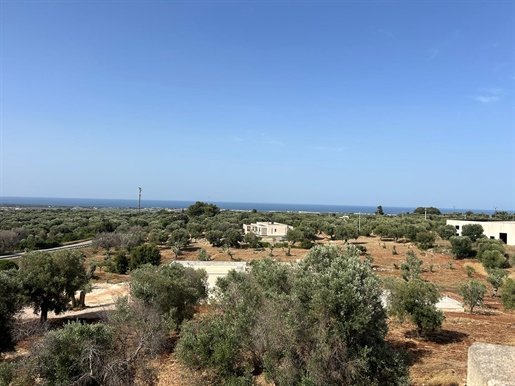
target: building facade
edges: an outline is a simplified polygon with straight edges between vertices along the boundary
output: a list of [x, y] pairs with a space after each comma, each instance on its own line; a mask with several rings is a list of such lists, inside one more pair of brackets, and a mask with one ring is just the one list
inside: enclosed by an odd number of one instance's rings
[[456, 234], [460, 236], [464, 225], [473, 224], [478, 224], [482, 226], [484, 231], [485, 236], [491, 239], [497, 239], [502, 240], [505, 244], [510, 245], [515, 245], [515, 221], [477, 221], [455, 220], [447, 220], [447, 225], [453, 225], [456, 229]]
[[255, 222], [257, 223], [245, 224], [243, 226], [244, 234], [253, 233], [261, 237], [285, 237], [288, 231], [294, 227], [288, 225], [274, 222]]

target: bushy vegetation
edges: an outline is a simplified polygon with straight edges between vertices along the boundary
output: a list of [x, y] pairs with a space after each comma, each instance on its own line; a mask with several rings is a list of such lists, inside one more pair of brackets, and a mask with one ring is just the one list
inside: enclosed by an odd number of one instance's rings
[[182, 363], [193, 369], [201, 371], [205, 384], [250, 384], [253, 374], [264, 372], [267, 380], [280, 384], [339, 385], [409, 384], [406, 367], [399, 353], [388, 346], [384, 338], [387, 331], [386, 316], [380, 300], [381, 289], [379, 280], [371, 271], [369, 263], [360, 261], [358, 250], [351, 245], [346, 251], [330, 246], [317, 246], [311, 250], [299, 267], [279, 265], [267, 259], [253, 262], [251, 273], [232, 273], [217, 282], [219, 288], [212, 311], [185, 324], [177, 348], [177, 354]]

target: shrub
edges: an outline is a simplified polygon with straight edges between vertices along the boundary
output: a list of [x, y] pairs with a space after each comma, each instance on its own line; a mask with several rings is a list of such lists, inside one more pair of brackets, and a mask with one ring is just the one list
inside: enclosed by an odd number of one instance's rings
[[469, 237], [465, 236], [454, 236], [449, 239], [451, 243], [452, 251], [456, 259], [462, 259], [470, 256], [472, 252], [472, 241]]
[[509, 268], [509, 262], [500, 251], [496, 250], [488, 250], [484, 252], [483, 251], [481, 260], [483, 265], [486, 269], [505, 268]]
[[440, 330], [443, 322], [445, 318], [442, 311], [438, 310], [435, 305], [439, 301], [440, 295], [437, 287], [433, 283], [421, 281], [418, 277], [408, 282], [404, 282], [397, 280], [390, 283], [390, 292], [388, 310], [390, 315], [394, 316], [402, 321], [408, 314], [411, 321], [417, 325], [417, 332], [422, 335]]
[[185, 323], [176, 350], [179, 361], [202, 375], [204, 384], [251, 385], [253, 372], [264, 372], [267, 382], [279, 385], [408, 385], [409, 380], [406, 366], [397, 352], [388, 346], [385, 339], [387, 330], [386, 315], [382, 305], [379, 279], [372, 273], [370, 263], [359, 260], [359, 251], [350, 245], [346, 252], [334, 246], [316, 246], [310, 250], [305, 259], [296, 267], [276, 264], [270, 259], [255, 261], [250, 271], [244, 273], [230, 272], [226, 278], [219, 279], [215, 307], [201, 317]]
[[145, 264], [159, 265], [161, 262], [161, 255], [159, 249], [155, 245], [145, 244], [146, 245], [139, 246], [133, 249], [130, 254], [130, 266], [131, 270], [136, 269]]
[[210, 261], [212, 258], [210, 254], [208, 253], [206, 249], [202, 248], [201, 248], [198, 253], [198, 260], [201, 261]]
[[9, 270], [13, 269], [18, 270], [19, 268], [18, 264], [12, 260], [0, 260], [0, 271], [5, 270]]
[[311, 240], [305, 239], [303, 240], [302, 240], [299, 246], [299, 248], [304, 249], [311, 249], [314, 245]]
[[474, 268], [471, 266], [466, 266], [466, 272], [468, 277], [470, 277], [476, 272]]
[[436, 238], [432, 232], [420, 232], [416, 234], [416, 240], [419, 244], [419, 248], [423, 250], [426, 250], [432, 247], [434, 243]]
[[515, 280], [510, 278], [508, 278], [504, 284], [504, 285], [502, 289], [501, 298], [503, 305], [506, 310], [511, 310], [515, 309]]
[[117, 252], [113, 260], [114, 269], [114, 273], [115, 272], [119, 274], [126, 274], [129, 268], [129, 260], [126, 253], [124, 251], [121, 251]]
[[407, 254], [405, 263], [401, 263], [402, 276], [404, 280], [408, 281], [412, 279], [419, 278], [420, 274], [422, 271], [421, 266], [424, 262], [418, 258], [414, 252], [410, 250]]
[[470, 313], [472, 313], [474, 308], [479, 305], [480, 307], [483, 303], [484, 296], [486, 292], [486, 286], [477, 280], [473, 279], [466, 284], [463, 284], [459, 289], [459, 293], [463, 298], [463, 304], [470, 307]]
[[478, 239], [482, 237], [484, 237], [484, 231], [483, 227], [479, 224], [467, 224], [462, 227], [462, 230], [461, 235], [463, 236], [467, 236], [474, 242]]
[[450, 225], [443, 225], [437, 228], [437, 232], [442, 239], [447, 240], [456, 235], [456, 229], [454, 226]]

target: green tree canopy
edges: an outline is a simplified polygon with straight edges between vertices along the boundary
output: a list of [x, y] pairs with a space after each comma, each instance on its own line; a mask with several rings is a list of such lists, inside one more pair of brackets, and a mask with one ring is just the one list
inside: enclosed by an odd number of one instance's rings
[[472, 278], [467, 284], [463, 284], [459, 289], [459, 293], [463, 298], [463, 304], [469, 306], [470, 314], [477, 305], [481, 306], [483, 303], [484, 296], [486, 292], [486, 286], [477, 280]]
[[12, 333], [16, 314], [21, 310], [22, 304], [22, 300], [20, 295], [21, 289], [21, 284], [17, 277], [17, 273], [14, 269], [9, 271], [0, 271], [0, 343], [0, 354], [5, 351], [10, 350], [14, 348], [14, 341]]
[[484, 230], [481, 224], [467, 224], [462, 226], [462, 236], [467, 236], [474, 242], [478, 239], [482, 237], [484, 237]]
[[441, 211], [437, 208], [433, 207], [417, 207], [413, 212], [414, 214], [418, 214], [425, 215], [426, 213], [432, 215], [441, 215]]
[[450, 225], [443, 225], [439, 227], [438, 227], [436, 231], [443, 240], [449, 240], [451, 236], [452, 237], [456, 235], [456, 229], [454, 226]]
[[449, 239], [451, 244], [451, 248], [452, 252], [455, 256], [456, 259], [462, 259], [471, 256], [472, 252], [472, 241], [469, 237], [465, 236], [454, 236]]
[[186, 211], [187, 215], [193, 217], [197, 217], [203, 215], [207, 217], [212, 217], [216, 215], [220, 212], [220, 210], [216, 205], [197, 201], [196, 203], [189, 206]]
[[20, 260], [20, 266], [19, 275], [22, 285], [22, 291], [32, 305], [35, 313], [41, 312], [40, 320], [43, 322], [47, 320], [48, 311], [53, 311], [58, 314], [66, 310], [67, 303], [73, 298], [76, 291], [84, 289], [88, 281], [86, 270], [84, 264], [84, 260], [81, 253], [75, 250], [67, 250], [52, 253], [46, 252], [33, 252], [23, 255]]
[[380, 280], [372, 273], [370, 263], [359, 260], [359, 251], [352, 245], [345, 251], [333, 246], [317, 246], [312, 249], [298, 267], [279, 265], [267, 259], [253, 263], [250, 273], [237, 273], [233, 271], [225, 278], [218, 281], [218, 290], [214, 309], [200, 318], [184, 323], [177, 349], [178, 358], [182, 363], [201, 372], [204, 377], [204, 384], [250, 384], [253, 375], [264, 371], [267, 381], [280, 385], [408, 385], [409, 381], [406, 365], [396, 351], [389, 347], [385, 340], [387, 329], [386, 314], [381, 302]]
[[156, 308], [160, 314], [165, 315], [170, 321], [175, 329], [180, 326], [183, 320], [191, 318], [195, 312], [195, 307], [202, 300], [207, 298], [207, 273], [203, 270], [196, 270], [192, 268], [186, 268], [179, 264], [175, 264], [157, 266], [145, 265], [138, 269], [131, 272], [130, 290], [131, 296], [140, 299], [147, 305]]
[[161, 255], [159, 250], [156, 245], [146, 244], [145, 245], [139, 246], [133, 249], [130, 254], [130, 266], [131, 270], [136, 269], [142, 265], [146, 264], [159, 265], [161, 262]]
[[393, 316], [402, 321], [409, 315], [410, 320], [417, 325], [417, 332], [423, 335], [440, 330], [443, 322], [445, 318], [442, 311], [438, 310], [435, 305], [440, 300], [440, 294], [437, 288], [433, 283], [424, 281], [417, 277], [407, 282], [396, 280], [387, 285], [390, 291], [388, 311]]

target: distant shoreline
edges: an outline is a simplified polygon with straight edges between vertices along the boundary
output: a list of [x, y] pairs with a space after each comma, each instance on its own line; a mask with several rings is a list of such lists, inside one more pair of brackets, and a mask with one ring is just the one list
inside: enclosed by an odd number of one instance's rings
[[[47, 208], [71, 208], [75, 207], [88, 208], [107, 208], [130, 209], [137, 209], [138, 205], [137, 199], [132, 200], [126, 199], [106, 199], [62, 198], [22, 197], [17, 197], [8, 196], [4, 197], [0, 197], [0, 207]], [[350, 205], [307, 204], [263, 203], [225, 202], [209, 201], [223, 210], [229, 210], [250, 211], [254, 209], [260, 212], [281, 212], [334, 213], [352, 213], [373, 214], [376, 210], [378, 206]], [[197, 201], [159, 200], [141, 200], [141, 208], [146, 209], [184, 209]], [[413, 213], [415, 207], [393, 207], [383, 206], [383, 211], [387, 214]], [[469, 208], [461, 209], [437, 208], [444, 213], [460, 212], [464, 213], [470, 210], [476, 213], [482, 213], [493, 214], [494, 210], [470, 209]]]

